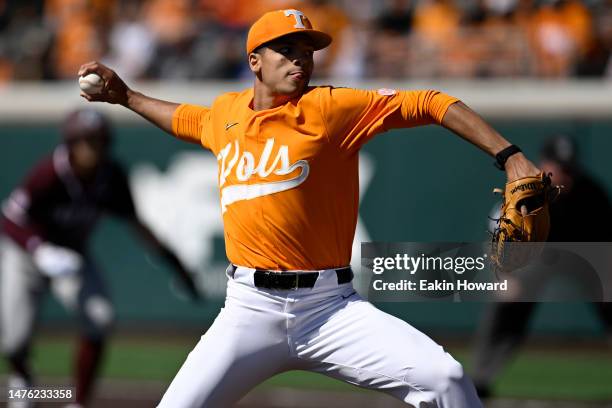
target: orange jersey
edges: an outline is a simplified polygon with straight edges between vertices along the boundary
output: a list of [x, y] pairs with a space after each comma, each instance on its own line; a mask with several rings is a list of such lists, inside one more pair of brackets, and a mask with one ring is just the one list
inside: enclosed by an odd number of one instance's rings
[[446, 111], [457, 99], [436, 91], [395, 91], [389, 90], [369, 91], [323, 86], [309, 88], [303, 95], [281, 106], [259, 111], [252, 110], [253, 90], [224, 94], [217, 98], [210, 108], [184, 104], [177, 108], [173, 117], [173, 133], [181, 139], [200, 144], [214, 153], [218, 161], [221, 208], [223, 214], [226, 252], [231, 263], [252, 268], [278, 270], [318, 270], [349, 265], [358, 212], [358, 153], [361, 146], [377, 134], [390, 129], [440, 123]]

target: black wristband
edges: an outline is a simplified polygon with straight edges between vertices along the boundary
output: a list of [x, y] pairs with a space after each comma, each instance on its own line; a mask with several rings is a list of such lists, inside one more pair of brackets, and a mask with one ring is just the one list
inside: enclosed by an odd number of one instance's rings
[[499, 152], [495, 155], [496, 161], [494, 164], [497, 168], [501, 170], [505, 170], [505, 164], [508, 158], [514, 154], [518, 153], [522, 151], [520, 148], [515, 145], [510, 145]]

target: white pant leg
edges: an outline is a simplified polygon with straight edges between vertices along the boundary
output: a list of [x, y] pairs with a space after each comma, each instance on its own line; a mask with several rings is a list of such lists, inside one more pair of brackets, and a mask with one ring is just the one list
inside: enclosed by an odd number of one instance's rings
[[[341, 295], [348, 296], [352, 290], [349, 286], [333, 300], [328, 302], [318, 313], [319, 326], [314, 326], [310, 323], [304, 326], [305, 330], [296, 337], [294, 346], [299, 358], [308, 361], [310, 369], [359, 386], [385, 392], [415, 407], [458, 408], [482, 408], [471, 381], [466, 377], [460, 364], [428, 337], [407, 323], [379, 310], [355, 294], [344, 300]], [[305, 313], [312, 322], [313, 312]]]
[[77, 274], [57, 277], [51, 279], [51, 291], [66, 310], [78, 316], [81, 334], [92, 340], [101, 340], [108, 334], [114, 322], [114, 309], [107, 293], [107, 289], [100, 271], [97, 266], [90, 257], [85, 257], [83, 267]]
[[45, 281], [37, 271], [29, 254], [10, 239], [3, 237], [0, 241], [0, 331], [2, 353], [9, 355], [24, 351], [29, 345], [40, 301], [46, 287]]
[[273, 375], [286, 370], [289, 355], [286, 332], [286, 320], [284, 310], [286, 302], [281, 296], [277, 297], [230, 279], [228, 283], [228, 290], [225, 307], [218, 316], [210, 328], [191, 352], [168, 388], [159, 405], [164, 408], [185, 408], [189, 407], [226, 408], [230, 407], [255, 386]]

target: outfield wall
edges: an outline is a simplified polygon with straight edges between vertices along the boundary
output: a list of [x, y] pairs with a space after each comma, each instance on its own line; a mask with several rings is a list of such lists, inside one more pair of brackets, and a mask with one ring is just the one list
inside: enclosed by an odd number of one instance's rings
[[[317, 83], [371, 89], [385, 88], [402, 89], [437, 89], [459, 97], [484, 116], [502, 118], [561, 118], [604, 119], [612, 117], [612, 81], [596, 81], [590, 80], [572, 81], [535, 79], [499, 80], [458, 80], [383, 81], [346, 82], [341, 78], [321, 81]], [[83, 103], [75, 78], [75, 82], [20, 82], [0, 86], [0, 122], [54, 122], [69, 109]], [[209, 105], [219, 93], [241, 90], [250, 86], [250, 82], [233, 82], [211, 81], [207, 82], [142, 82], [128, 85], [145, 93], [167, 100]], [[101, 107], [115, 119], [124, 122], [137, 122], [138, 118], [129, 112], [108, 105]]]
[[[117, 126], [115, 152], [129, 170], [139, 210], [155, 231], [166, 239], [192, 268], [199, 271], [199, 282], [212, 301], [196, 308], [173, 295], [168, 285], [169, 270], [146, 251], [127, 229], [114, 220], [103, 220], [93, 242], [94, 253], [106, 272], [120, 323], [184, 324], [192, 326], [209, 324], [221, 305], [224, 281], [223, 271], [225, 264], [221, 221], [215, 182], [216, 162], [211, 153], [173, 139], [131, 113], [114, 106], [102, 106], [112, 116]], [[359, 233], [360, 240], [397, 241], [477, 241], [486, 239], [486, 216], [495, 202], [490, 189], [503, 183], [503, 175], [492, 166], [490, 158], [440, 127], [429, 127], [394, 131], [378, 137], [364, 148], [362, 164], [362, 198]], [[612, 89], [608, 83], [459, 82], [436, 86], [462, 99], [490, 120], [501, 133], [523, 148], [530, 157], [536, 157], [543, 138], [556, 133], [568, 133], [578, 138], [584, 165], [612, 192], [612, 168], [609, 163], [609, 153], [612, 149]], [[58, 139], [57, 123], [67, 110], [86, 103], [78, 98], [75, 84], [50, 85], [28, 84], [21, 87], [12, 86], [0, 89], [0, 153], [2, 168], [0, 195], [4, 197], [37, 159], [51, 149]], [[480, 304], [410, 304], [379, 305], [423, 328], [444, 331], [467, 332], [472, 330], [482, 309]], [[586, 305], [545, 305], [536, 315], [534, 324], [540, 332], [595, 335], [601, 330], [597, 318]], [[146, 84], [145, 88], [155, 96], [171, 100], [208, 104], [221, 89], [239, 89], [246, 84]], [[48, 301], [42, 318], [47, 322], [66, 321], [68, 317], [55, 302]], [[362, 87], [429, 88], [431, 84], [385, 84], [380, 82], [356, 85]]]

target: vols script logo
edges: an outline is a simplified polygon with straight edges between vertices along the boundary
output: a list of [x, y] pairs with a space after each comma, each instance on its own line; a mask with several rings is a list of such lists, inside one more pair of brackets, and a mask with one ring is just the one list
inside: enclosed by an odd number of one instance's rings
[[[241, 153], [238, 140], [229, 143], [217, 154], [217, 159], [220, 164], [219, 175], [219, 186], [221, 194], [221, 204], [223, 213], [227, 210], [227, 206], [238, 201], [252, 199], [292, 189], [303, 183], [309, 175], [309, 163], [305, 160], [299, 160], [290, 165], [288, 146], [281, 145], [274, 159], [270, 162], [271, 157], [274, 146], [274, 137], [266, 140], [264, 149], [256, 166], [254, 154], [245, 150]], [[223, 187], [232, 171], [234, 171], [239, 182], [246, 182], [255, 174], [262, 178], [266, 178], [271, 174], [282, 176], [290, 174], [299, 169], [300, 173], [294, 177], [285, 180], [272, 182], [251, 184], [239, 184]]]
[[[225, 251], [222, 246], [224, 234], [222, 220], [219, 211], [219, 191], [217, 183], [219, 168], [219, 162], [206, 152], [195, 152], [190, 151], [172, 154], [167, 167], [163, 170], [150, 163], [138, 163], [133, 166], [130, 173], [130, 182], [139, 215], [154, 232], [175, 251], [181, 260], [193, 271], [197, 271], [196, 275], [198, 286], [208, 294], [223, 298], [225, 294], [227, 281], [224, 273], [227, 263], [223, 255]], [[361, 151], [359, 161], [359, 193], [362, 198], [367, 192], [375, 171], [375, 162], [365, 153]], [[366, 225], [360, 217], [358, 221], [352, 249], [353, 268], [358, 274], [361, 269], [361, 242], [371, 241]], [[369, 280], [355, 280], [356, 285], [363, 283], [362, 289], [366, 292]]]

